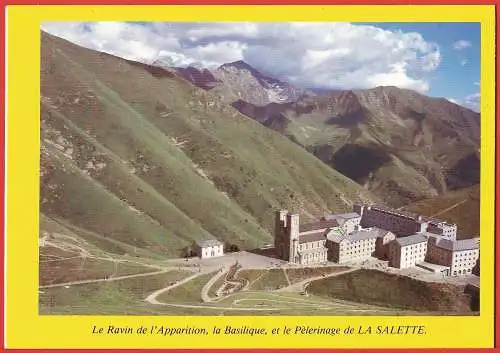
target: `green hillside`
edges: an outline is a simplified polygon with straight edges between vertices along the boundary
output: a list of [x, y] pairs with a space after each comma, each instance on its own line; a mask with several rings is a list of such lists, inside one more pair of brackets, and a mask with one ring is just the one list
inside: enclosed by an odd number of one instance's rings
[[248, 249], [270, 242], [274, 208], [285, 207], [301, 214], [305, 220], [321, 216], [325, 212], [338, 212], [350, 209], [352, 202], [374, 200], [370, 193], [354, 182], [332, 169], [302, 148], [280, 134], [239, 113], [236, 109], [223, 104], [211, 95], [167, 71], [86, 49], [42, 32], [41, 67], [41, 185], [40, 208], [45, 218], [55, 220], [95, 244], [99, 243], [109, 251], [122, 252], [128, 247], [165, 256], [179, 256], [183, 247], [195, 240], [214, 237]]
[[461, 239], [479, 236], [480, 232], [480, 189], [479, 184], [475, 186], [455, 191], [451, 191], [440, 197], [426, 199], [409, 205], [404, 207], [404, 209], [410, 211], [422, 214], [422, 215], [431, 216], [457, 224], [457, 238]]

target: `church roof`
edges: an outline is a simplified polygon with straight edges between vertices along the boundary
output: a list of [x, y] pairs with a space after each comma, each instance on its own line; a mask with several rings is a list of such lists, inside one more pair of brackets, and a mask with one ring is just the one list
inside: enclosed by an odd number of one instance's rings
[[321, 221], [305, 224], [301, 224], [299, 227], [299, 231], [300, 233], [305, 232], [316, 230], [322, 230], [328, 228], [338, 227], [340, 225], [339, 224], [337, 220], [323, 220], [325, 221]]
[[337, 214], [331, 214], [324, 217], [326, 221], [327, 220], [335, 220], [342, 219], [346, 220], [356, 218], [362, 217], [357, 213], [353, 212], [349, 213]]
[[328, 235], [328, 240], [338, 243], [342, 242], [343, 240], [347, 240], [353, 242], [361, 240], [370, 239], [378, 237], [381, 230], [377, 228], [376, 229], [362, 230], [355, 231], [348, 234], [342, 234], [338, 232], [331, 231]]
[[299, 244], [318, 241], [327, 239], [326, 238], [326, 236], [325, 231], [322, 231], [318, 232], [308, 234], [300, 235], [299, 236]]

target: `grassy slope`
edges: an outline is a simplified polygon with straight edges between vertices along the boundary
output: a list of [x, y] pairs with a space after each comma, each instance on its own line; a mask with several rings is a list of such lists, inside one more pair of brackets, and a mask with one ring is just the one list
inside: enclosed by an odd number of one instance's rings
[[[361, 122], [341, 125], [327, 123], [336, 114], [342, 115], [341, 101], [337, 102], [327, 96], [322, 96], [303, 99], [302, 104], [316, 107], [310, 113], [298, 115], [293, 109], [283, 112], [291, 122], [283, 133], [291, 136], [316, 154], [320, 158], [340, 171], [340, 165], [332, 162], [333, 155], [347, 145], [363, 146], [389, 158], [383, 165], [370, 168], [363, 162], [351, 169], [367, 170], [366, 175], [358, 178], [358, 182], [364, 185], [387, 204], [398, 207], [423, 198], [428, 198], [443, 194], [447, 190], [445, 172], [466, 155], [475, 153], [479, 147], [479, 124], [472, 124], [474, 113], [451, 103], [415, 94], [411, 91], [388, 87], [380, 87], [360, 92], [356, 93], [366, 106]], [[401, 105], [399, 114], [390, 104], [392, 100]], [[416, 112], [422, 113], [426, 117], [419, 124]], [[364, 154], [360, 153], [352, 158], [361, 160]], [[324, 151], [318, 154], [317, 149]]]
[[184, 271], [172, 271], [164, 274], [153, 275], [145, 277], [138, 277], [114, 281], [72, 286], [68, 288], [63, 287], [44, 289], [40, 296], [40, 300], [39, 305], [41, 314], [68, 313], [82, 312], [94, 314], [109, 314], [113, 313], [124, 315], [134, 312], [147, 306], [143, 299], [152, 292], [165, 287], [172, 282], [181, 279], [191, 274]]
[[457, 237], [462, 239], [480, 235], [480, 190], [479, 185], [468, 188], [456, 191], [451, 191], [442, 196], [434, 198], [427, 199], [405, 206], [406, 210], [419, 213], [428, 216], [436, 215], [436, 218], [452, 222], [457, 224]]
[[211, 96], [163, 70], [152, 71], [149, 67], [85, 49], [42, 33], [41, 85], [42, 144], [41, 165], [41, 210], [43, 214], [80, 230], [80, 234], [115, 245], [120, 244], [169, 256], [179, 256], [181, 248], [194, 240], [213, 236], [237, 244], [243, 248], [251, 248], [270, 241], [274, 208], [286, 207], [310, 218], [318, 216], [327, 211], [345, 211], [352, 201], [371, 198], [370, 194], [350, 180], [337, 173], [285, 138], [219, 102]]
[[416, 280], [408, 277], [395, 275], [373, 270], [361, 270], [312, 282], [308, 287], [308, 291], [313, 294], [369, 304], [390, 306], [390, 307], [421, 311], [470, 312], [470, 298], [463, 293], [463, 288], [449, 284], [431, 283]]

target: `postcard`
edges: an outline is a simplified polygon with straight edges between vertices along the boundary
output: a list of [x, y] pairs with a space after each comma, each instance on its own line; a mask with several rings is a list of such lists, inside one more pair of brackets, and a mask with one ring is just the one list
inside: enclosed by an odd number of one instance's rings
[[6, 73], [7, 101], [5, 119], [5, 347], [40, 349], [191, 349], [494, 348], [495, 241], [495, 7], [490, 5], [395, 6], [355, 5], [213, 5], [47, 6], [13, 5], [6, 8]]

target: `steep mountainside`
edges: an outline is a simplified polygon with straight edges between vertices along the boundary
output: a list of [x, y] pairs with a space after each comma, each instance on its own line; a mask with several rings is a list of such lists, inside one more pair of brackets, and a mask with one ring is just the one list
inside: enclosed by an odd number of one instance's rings
[[378, 87], [370, 90], [352, 91], [338, 91], [327, 94], [305, 96], [296, 102], [284, 104], [270, 104], [262, 108], [241, 100], [232, 105], [242, 113], [283, 134], [304, 147], [333, 168], [372, 191], [390, 205], [397, 207], [421, 199], [441, 195], [448, 191], [476, 185], [479, 181], [480, 118], [478, 114], [444, 99], [429, 98], [413, 91], [390, 87]]
[[146, 251], [163, 255], [178, 256], [182, 248], [195, 239], [218, 238], [248, 249], [271, 241], [274, 208], [283, 207], [301, 213], [305, 221], [328, 213], [348, 210], [353, 202], [374, 199], [371, 194], [356, 183], [330, 168], [302, 148], [274, 131], [243, 115], [231, 106], [223, 104], [211, 92], [200, 89], [168, 70], [122, 59], [83, 48], [42, 32], [41, 55], [41, 184], [40, 207], [44, 223], [51, 222], [111, 251], [134, 252]]
[[471, 187], [454, 191], [450, 191], [443, 195], [435, 198], [425, 199], [406, 206], [403, 209], [428, 216], [433, 216], [439, 219], [443, 219], [457, 224], [458, 228], [457, 233], [457, 238], [462, 239], [475, 237], [480, 235], [480, 189], [479, 184]]
[[192, 67], [188, 67], [186, 68], [173, 68], [174, 72], [178, 75], [193, 83], [194, 85], [204, 89], [209, 90], [213, 88], [220, 82], [215, 77], [209, 70], [205, 69], [199, 69]]

